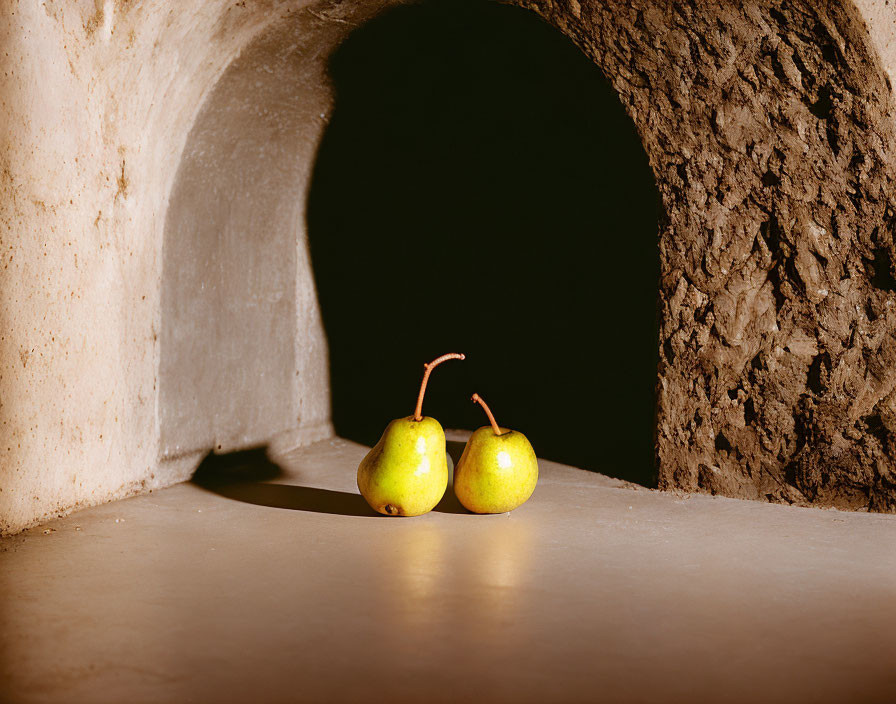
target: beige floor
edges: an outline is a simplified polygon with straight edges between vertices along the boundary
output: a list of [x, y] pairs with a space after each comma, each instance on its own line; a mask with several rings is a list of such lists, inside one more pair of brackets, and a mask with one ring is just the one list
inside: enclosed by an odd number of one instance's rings
[[510, 515], [472, 516], [450, 501], [424, 517], [409, 519], [374, 517], [356, 494], [355, 469], [365, 448], [335, 439], [277, 458], [285, 472], [261, 484], [204, 488], [193, 483], [91, 509], [0, 542], [0, 669], [5, 702], [515, 701], [732, 702], [896, 702], [896, 516], [842, 513], [636, 490], [608, 478], [543, 461], [540, 485], [530, 502]]

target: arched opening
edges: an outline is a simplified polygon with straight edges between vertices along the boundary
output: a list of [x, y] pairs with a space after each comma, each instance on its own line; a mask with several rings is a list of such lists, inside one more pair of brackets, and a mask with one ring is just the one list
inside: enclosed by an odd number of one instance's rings
[[599, 69], [557, 30], [523, 9], [491, 3], [429, 3], [393, 9], [354, 31], [329, 60], [336, 103], [317, 155], [308, 200], [308, 231], [314, 272], [329, 346], [333, 416], [337, 434], [368, 444], [375, 442], [388, 420], [410, 414], [423, 362], [445, 351], [465, 351], [468, 361], [443, 367], [429, 391], [426, 409], [447, 427], [476, 428], [486, 421], [468, 397], [476, 390], [489, 400], [500, 423], [527, 433], [540, 456], [647, 484], [653, 481], [659, 200], [651, 171], [635, 128]]

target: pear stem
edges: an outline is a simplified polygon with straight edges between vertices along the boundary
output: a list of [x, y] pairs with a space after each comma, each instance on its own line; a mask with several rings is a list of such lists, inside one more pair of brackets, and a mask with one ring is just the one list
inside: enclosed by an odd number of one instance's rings
[[457, 353], [449, 353], [439, 357], [432, 361], [424, 365], [424, 373], [419, 392], [414, 416], [414, 420], [418, 422], [423, 419], [422, 412], [422, 404], [429, 377], [433, 369], [440, 364], [445, 361], [452, 359], [464, 360], [466, 355]]
[[477, 392], [472, 395], [472, 401], [481, 405], [487, 415], [493, 430], [496, 435], [502, 435], [501, 429], [497, 424], [495, 419], [489, 407]]

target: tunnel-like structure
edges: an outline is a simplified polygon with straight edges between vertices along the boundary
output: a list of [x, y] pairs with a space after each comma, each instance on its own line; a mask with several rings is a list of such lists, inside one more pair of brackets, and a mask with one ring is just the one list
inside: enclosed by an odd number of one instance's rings
[[[308, 249], [305, 206], [315, 155], [333, 105], [326, 61], [346, 36], [396, 3], [251, 0], [240, 2], [90, 1], [29, 3], [6, 0], [0, 20], [0, 140], [0, 240], [3, 271], [0, 288], [0, 533], [11, 533], [68, 510], [183, 481], [207, 451], [236, 449], [268, 442], [299, 444], [331, 434], [327, 347]], [[894, 240], [893, 9], [882, 2], [619, 2], [532, 0], [521, 4], [563, 32], [605, 73], [639, 133], [661, 198], [656, 457], [660, 488], [890, 512], [896, 508], [893, 433], [896, 428], [896, 278]], [[626, 345], [596, 319], [573, 322], [599, 331], [604, 345]], [[594, 276], [626, 262], [593, 261]]]

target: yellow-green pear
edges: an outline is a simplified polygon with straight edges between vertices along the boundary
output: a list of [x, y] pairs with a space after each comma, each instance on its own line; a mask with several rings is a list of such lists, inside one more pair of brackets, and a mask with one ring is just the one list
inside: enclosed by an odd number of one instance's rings
[[490, 426], [481, 427], [472, 434], [454, 470], [454, 490], [461, 504], [470, 511], [476, 513], [501, 513], [511, 511], [526, 502], [534, 491], [538, 477], [537, 457], [527, 438], [521, 433], [499, 427], [486, 403], [477, 393], [471, 399], [482, 406], [490, 421]]
[[465, 359], [463, 354], [450, 353], [442, 356], [425, 365], [414, 416], [393, 420], [387, 427], [378, 443], [372, 448], [359, 465], [357, 479], [360, 492], [372, 508], [380, 513], [395, 516], [417, 516], [428, 512], [437, 505], [446, 491], [448, 479], [446, 444], [443, 428], [436, 419], [422, 416], [422, 403], [431, 370], [448, 359]]

